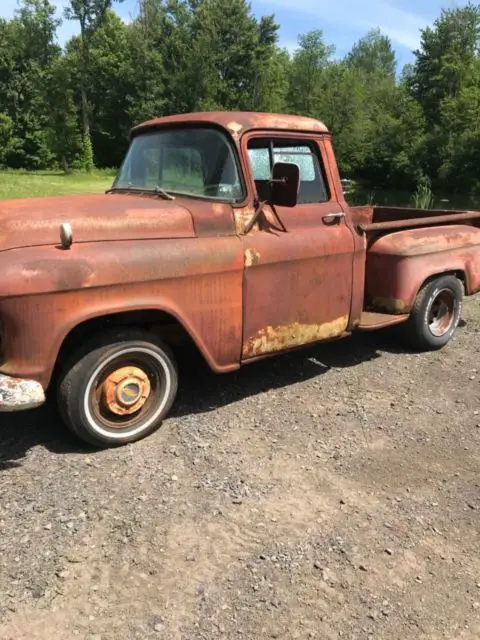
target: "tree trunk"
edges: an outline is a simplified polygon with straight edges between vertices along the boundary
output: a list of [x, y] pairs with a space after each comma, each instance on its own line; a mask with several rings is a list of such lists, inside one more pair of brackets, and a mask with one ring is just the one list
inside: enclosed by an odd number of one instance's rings
[[83, 135], [85, 138], [90, 136], [90, 125], [88, 109], [88, 99], [86, 86], [87, 82], [88, 60], [88, 56], [87, 35], [85, 31], [85, 25], [82, 21], [80, 25], [81, 37], [81, 68], [80, 87], [82, 111]]
[[83, 135], [85, 138], [90, 136], [90, 124], [88, 110], [88, 98], [86, 89], [85, 84], [84, 71], [82, 71], [82, 76], [80, 84], [81, 99], [82, 111]]
[[87, 82], [89, 66], [89, 51], [85, 23], [81, 20], [81, 67], [80, 86], [82, 113], [83, 133], [83, 164], [87, 172], [91, 172], [94, 167], [93, 153], [91, 140], [89, 110], [87, 88]]
[[65, 155], [63, 154], [62, 153], [61, 159], [61, 163], [64, 173], [67, 174], [71, 173], [70, 167], [69, 166]]

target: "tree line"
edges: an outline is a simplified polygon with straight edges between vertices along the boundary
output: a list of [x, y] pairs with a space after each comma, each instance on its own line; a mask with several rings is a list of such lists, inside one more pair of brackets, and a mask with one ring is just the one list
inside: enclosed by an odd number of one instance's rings
[[399, 72], [391, 40], [377, 29], [366, 34], [342, 60], [318, 29], [299, 36], [297, 49], [291, 54], [279, 45], [279, 26], [272, 14], [256, 19], [247, 0], [139, 0], [137, 16], [127, 25], [113, 10], [114, 0], [69, 0], [62, 19], [76, 21], [79, 33], [60, 48], [56, 36], [60, 21], [50, 0], [21, 0], [13, 20], [0, 20], [0, 167], [27, 169], [117, 167], [128, 145], [128, 131], [134, 124], [150, 118], [174, 113], [215, 110], [246, 110], [295, 113], [323, 119], [332, 132], [342, 175], [380, 186], [411, 188], [430, 181], [449, 191], [480, 192], [480, 4], [442, 11], [435, 23], [421, 32], [421, 41], [412, 63]]

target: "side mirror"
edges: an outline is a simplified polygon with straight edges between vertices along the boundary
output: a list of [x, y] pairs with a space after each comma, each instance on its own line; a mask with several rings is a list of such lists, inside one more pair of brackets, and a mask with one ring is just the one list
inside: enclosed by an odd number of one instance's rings
[[300, 180], [300, 170], [297, 164], [290, 163], [278, 162], [273, 167], [271, 185], [272, 204], [287, 207], [294, 207], [297, 203]]

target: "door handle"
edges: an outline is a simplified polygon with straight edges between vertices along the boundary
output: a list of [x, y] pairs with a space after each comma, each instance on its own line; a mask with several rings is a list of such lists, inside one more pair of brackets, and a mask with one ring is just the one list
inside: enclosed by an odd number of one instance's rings
[[343, 212], [337, 212], [339, 213], [334, 213], [328, 214], [325, 216], [323, 218], [324, 223], [328, 224], [336, 221], [340, 221], [341, 219], [345, 218], [345, 213]]

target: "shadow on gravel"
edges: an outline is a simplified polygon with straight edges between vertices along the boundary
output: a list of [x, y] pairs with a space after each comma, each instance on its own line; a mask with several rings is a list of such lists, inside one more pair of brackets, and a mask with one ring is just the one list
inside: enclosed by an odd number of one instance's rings
[[287, 354], [274, 356], [246, 366], [236, 372], [225, 375], [214, 374], [209, 368], [198, 353], [183, 354], [179, 357], [180, 377], [182, 381], [178, 397], [171, 415], [175, 417], [212, 411], [220, 407], [229, 405], [243, 399], [261, 394], [269, 390], [282, 388], [323, 375], [333, 368], [355, 367], [363, 362], [382, 356], [379, 351], [378, 333], [375, 341], [371, 335], [356, 336], [348, 339], [296, 350]]
[[62, 425], [54, 407], [49, 406], [54, 403], [48, 403], [43, 407], [36, 410], [7, 414], [0, 414], [0, 472], [13, 468], [21, 466], [21, 461], [30, 449], [38, 445], [42, 445], [52, 452], [59, 453], [87, 452], [87, 448], [82, 448], [82, 443], [75, 439], [66, 428]]
[[[182, 354], [179, 359], [181, 386], [178, 398], [171, 413], [171, 417], [180, 417], [191, 414], [208, 412], [269, 390], [287, 387], [293, 384], [321, 376], [332, 368], [344, 368], [353, 367], [370, 360], [382, 357], [382, 353], [409, 353], [399, 345], [394, 330], [387, 329], [382, 331], [369, 334], [359, 334], [347, 339], [323, 344], [274, 357], [246, 366], [237, 372], [225, 375], [217, 375], [211, 372], [199, 354], [190, 352]], [[0, 414], [0, 472], [20, 466], [22, 460], [31, 448], [40, 445], [55, 453], [91, 453], [92, 449], [82, 445], [61, 423], [52, 402], [38, 410], [11, 414]]]

